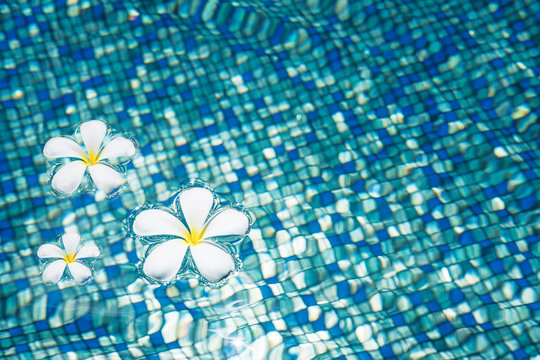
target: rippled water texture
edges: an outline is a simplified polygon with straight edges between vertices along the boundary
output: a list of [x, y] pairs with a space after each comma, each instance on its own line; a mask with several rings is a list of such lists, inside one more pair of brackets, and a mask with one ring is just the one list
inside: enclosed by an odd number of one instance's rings
[[[297, 1], [55, 1], [1, 2], [0, 13], [0, 354], [7, 359], [211, 359], [540, 359], [539, 245], [540, 111], [540, 3], [536, 1]], [[167, 200], [187, 178], [200, 178], [228, 199], [243, 203], [256, 219], [249, 240], [238, 247], [244, 268], [220, 289], [206, 288], [192, 278], [164, 287], [146, 284], [137, 274], [138, 250], [122, 224], [131, 210], [145, 203], [154, 204]], [[100, 192], [59, 199], [50, 190], [48, 168], [41, 148], [48, 138], [73, 133], [78, 122], [101, 117], [112, 127], [137, 139], [140, 149], [127, 168], [128, 185], [117, 198], [109, 199]], [[73, 230], [98, 243], [102, 252], [94, 267], [94, 280], [83, 287], [69, 282], [43, 285], [36, 253], [39, 246]]]

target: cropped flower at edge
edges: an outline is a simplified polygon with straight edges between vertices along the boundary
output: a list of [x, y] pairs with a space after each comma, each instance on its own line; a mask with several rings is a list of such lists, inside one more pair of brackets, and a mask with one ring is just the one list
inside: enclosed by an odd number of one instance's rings
[[44, 244], [40, 246], [37, 252], [38, 257], [42, 260], [57, 259], [46, 264], [42, 275], [45, 282], [57, 283], [63, 276], [67, 267], [72, 278], [78, 282], [84, 282], [91, 277], [92, 273], [91, 269], [80, 260], [88, 261], [92, 258], [100, 256], [100, 249], [92, 242], [88, 242], [81, 246], [81, 239], [79, 234], [75, 233], [62, 234], [62, 242], [64, 249], [55, 244]]
[[148, 249], [146, 258], [142, 261], [142, 272], [152, 280], [163, 283], [168, 283], [175, 279], [186, 259], [187, 266], [209, 284], [214, 286], [239, 268], [239, 264], [231, 253], [229, 247], [241, 240], [248, 234], [251, 226], [251, 220], [248, 214], [241, 209], [231, 205], [218, 206], [217, 199], [212, 191], [203, 186], [194, 186], [182, 190], [176, 197], [174, 201], [175, 213], [166, 208], [154, 208], [142, 210], [132, 216], [131, 231], [134, 235], [140, 237], [150, 243], [158, 236], [167, 239]]
[[77, 190], [87, 169], [96, 188], [110, 194], [119, 188], [125, 181], [121, 173], [109, 165], [109, 161], [118, 158], [130, 158], [137, 152], [134, 142], [124, 137], [115, 137], [103, 146], [108, 130], [107, 126], [104, 122], [97, 120], [91, 120], [81, 124], [80, 133], [84, 145], [84, 149], [71, 138], [62, 136], [49, 139], [44, 146], [43, 153], [50, 160], [68, 158], [72, 160], [57, 168], [52, 177], [51, 185], [54, 190], [65, 195], [70, 195]]

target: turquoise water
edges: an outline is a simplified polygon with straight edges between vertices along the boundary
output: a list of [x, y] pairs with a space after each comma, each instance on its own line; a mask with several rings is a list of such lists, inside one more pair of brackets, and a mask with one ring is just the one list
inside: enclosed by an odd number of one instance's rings
[[[122, 1], [58, 1], [0, 2], [0, 354], [6, 359], [186, 359], [540, 359], [539, 243], [540, 116], [540, 6], [538, 2], [394, 1], [278, 1]], [[226, 198], [245, 204], [255, 220], [250, 235], [238, 248], [244, 267], [219, 289], [207, 288], [191, 277], [167, 286], [150, 285], [138, 276], [139, 247], [126, 233], [123, 221], [136, 206], [167, 201], [187, 178], [200, 178]], [[67, 198], [55, 197], [48, 183], [50, 168], [41, 151], [50, 137], [72, 134], [79, 122], [97, 118], [137, 140], [141, 149], [127, 167], [128, 186], [114, 199], [94, 191]], [[83, 238], [96, 241], [101, 249], [92, 281], [83, 286], [70, 282], [43, 284], [36, 249], [68, 231], [78, 231]]]

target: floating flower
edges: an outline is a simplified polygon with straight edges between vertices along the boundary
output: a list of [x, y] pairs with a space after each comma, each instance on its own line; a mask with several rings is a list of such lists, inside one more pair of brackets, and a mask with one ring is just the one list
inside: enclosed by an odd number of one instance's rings
[[[42, 275], [45, 282], [57, 283], [63, 276], [67, 267], [72, 278], [78, 282], [83, 282], [90, 278], [92, 274], [92, 270], [88, 267], [91, 258], [97, 258], [100, 254], [100, 249], [92, 242], [88, 242], [81, 246], [81, 239], [79, 234], [75, 233], [62, 234], [62, 242], [64, 249], [55, 244], [44, 244], [39, 247], [37, 254], [40, 259], [47, 261]], [[53, 259], [57, 260], [49, 261]]]
[[44, 146], [43, 153], [50, 160], [59, 160], [66, 159], [70, 161], [59, 164], [54, 171], [51, 182], [51, 186], [56, 192], [66, 195], [71, 195], [78, 189], [87, 170], [96, 188], [110, 194], [119, 188], [125, 181], [117, 166], [112, 165], [112, 161], [118, 163], [118, 158], [131, 158], [136, 152], [136, 145], [132, 140], [119, 136], [113, 138], [107, 136], [108, 130], [107, 126], [104, 122], [97, 120], [91, 120], [81, 124], [78, 132], [84, 144], [84, 148], [77, 143], [74, 138], [64, 136], [51, 138]]
[[214, 192], [201, 182], [192, 182], [177, 193], [173, 201], [173, 208], [159, 207], [144, 207], [135, 211], [128, 220], [128, 230], [133, 236], [150, 245], [141, 263], [140, 269], [147, 278], [160, 283], [170, 283], [186, 270], [195, 273], [205, 284], [215, 286], [220, 284], [232, 273], [240, 268], [241, 262], [236, 255], [234, 246], [244, 239], [250, 230], [252, 221], [242, 206], [228, 203], [220, 203]]

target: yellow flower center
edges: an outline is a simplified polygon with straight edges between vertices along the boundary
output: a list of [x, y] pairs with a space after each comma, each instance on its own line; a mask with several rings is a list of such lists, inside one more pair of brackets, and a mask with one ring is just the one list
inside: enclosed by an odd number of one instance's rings
[[83, 160], [85, 164], [89, 166], [93, 166], [97, 164], [98, 162], [99, 157], [99, 153], [95, 153], [89, 150], [87, 155], [83, 155]]
[[76, 255], [77, 254], [67, 254], [64, 258], [64, 260], [68, 263], [73, 263], [75, 261]]
[[192, 230], [186, 233], [185, 235], [185, 239], [189, 246], [190, 244], [191, 246], [200, 244], [204, 234], [204, 229], [200, 231], [196, 229], [192, 229]]

